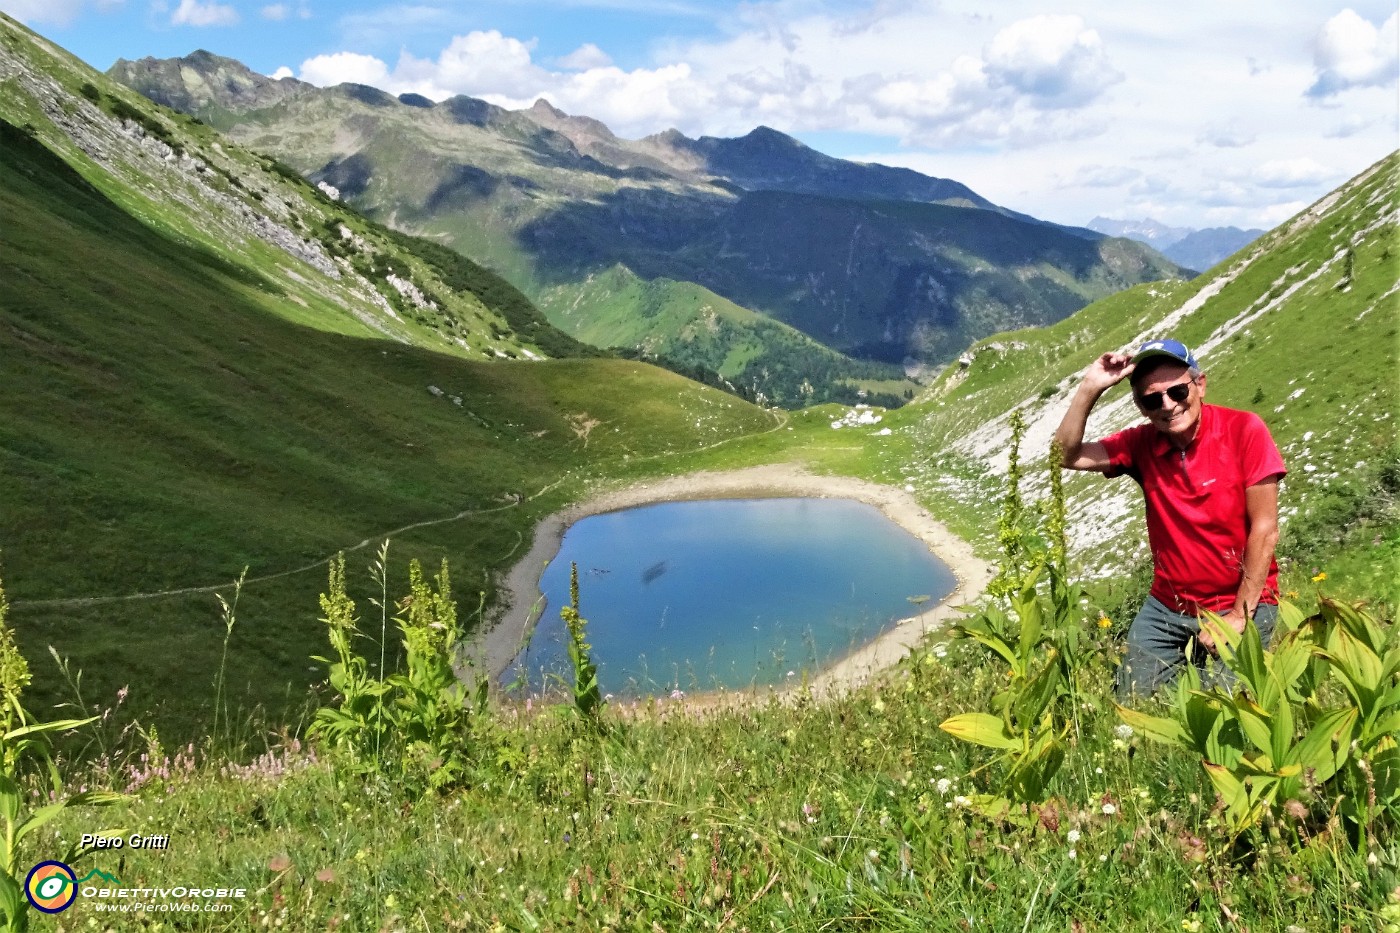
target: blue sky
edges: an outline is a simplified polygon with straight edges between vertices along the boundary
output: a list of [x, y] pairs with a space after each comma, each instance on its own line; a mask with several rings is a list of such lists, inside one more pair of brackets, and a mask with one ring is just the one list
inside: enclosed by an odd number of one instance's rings
[[353, 81], [440, 98], [461, 93], [519, 108], [542, 96], [567, 112], [592, 116], [633, 139], [675, 126], [690, 135], [740, 135], [763, 123], [833, 155], [898, 165], [964, 182], [996, 202], [1061, 223], [1084, 223], [1094, 216], [1156, 219], [1179, 226], [1273, 226], [1397, 147], [1397, 15], [1393, 0], [1175, 0], [1170, 4], [1075, 0], [1053, 5], [1037, 0], [759, 0], [484, 0], [392, 3], [342, 0], [0, 0], [0, 8], [103, 71], [118, 58], [170, 57], [200, 48], [238, 59], [264, 74], [292, 75], [320, 85]]

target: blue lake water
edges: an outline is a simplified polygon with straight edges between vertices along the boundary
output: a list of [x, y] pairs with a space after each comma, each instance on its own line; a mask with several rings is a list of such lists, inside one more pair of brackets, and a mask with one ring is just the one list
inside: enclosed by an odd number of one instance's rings
[[572, 683], [560, 607], [569, 604], [569, 564], [578, 563], [581, 608], [603, 692], [632, 695], [779, 684], [816, 671], [947, 596], [956, 584], [952, 574], [921, 541], [870, 505], [841, 499], [775, 498], [671, 502], [586, 517], [567, 529], [558, 555], [545, 570], [539, 586], [547, 601], [530, 643], [505, 679], [524, 671], [532, 690], [554, 685], [556, 675]]

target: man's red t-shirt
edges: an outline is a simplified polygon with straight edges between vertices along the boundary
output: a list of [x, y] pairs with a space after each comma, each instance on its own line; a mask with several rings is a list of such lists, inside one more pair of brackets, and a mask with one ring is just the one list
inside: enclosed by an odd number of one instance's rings
[[[1224, 614], [1232, 608], [1241, 580], [1248, 525], [1245, 489], [1269, 478], [1286, 474], [1285, 464], [1264, 422], [1254, 413], [1203, 404], [1197, 435], [1184, 453], [1148, 422], [1103, 438], [1110, 461], [1106, 476], [1130, 475], [1144, 488], [1149, 539], [1155, 570], [1150, 594], [1173, 611], [1194, 615], [1205, 609]], [[1261, 602], [1277, 603], [1277, 561], [1271, 563]]]

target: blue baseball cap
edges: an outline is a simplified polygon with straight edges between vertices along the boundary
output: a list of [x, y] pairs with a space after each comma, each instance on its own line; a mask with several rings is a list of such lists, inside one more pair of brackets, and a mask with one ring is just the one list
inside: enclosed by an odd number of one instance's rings
[[1135, 365], [1145, 360], [1155, 357], [1164, 357], [1174, 360], [1194, 369], [1199, 369], [1197, 361], [1191, 351], [1182, 343], [1174, 339], [1152, 340], [1141, 345], [1131, 358], [1131, 363]]

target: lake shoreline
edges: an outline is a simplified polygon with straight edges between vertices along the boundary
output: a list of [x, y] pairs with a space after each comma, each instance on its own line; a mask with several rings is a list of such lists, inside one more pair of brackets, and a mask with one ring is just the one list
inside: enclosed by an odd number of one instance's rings
[[[956, 608], [978, 598], [993, 576], [993, 567], [975, 555], [969, 545], [945, 529], [907, 491], [850, 477], [813, 475], [798, 464], [784, 463], [720, 472], [698, 472], [634, 485], [602, 493], [550, 515], [537, 524], [528, 553], [510, 569], [501, 587], [501, 599], [485, 630], [473, 638], [467, 654], [494, 682], [509, 668], [534, 630], [540, 578], [546, 566], [557, 554], [568, 526], [585, 517], [654, 503], [709, 499], [774, 498], [808, 497], [849, 499], [873, 505], [891, 520], [919, 538], [949, 568], [956, 580], [955, 588], [943, 601], [901, 621], [878, 637], [820, 671], [808, 685], [813, 694], [823, 695], [853, 689], [901, 660], [928, 633], [958, 614]], [[783, 687], [690, 696], [688, 703], [705, 706], [731, 699], [749, 699], [785, 692]]]

